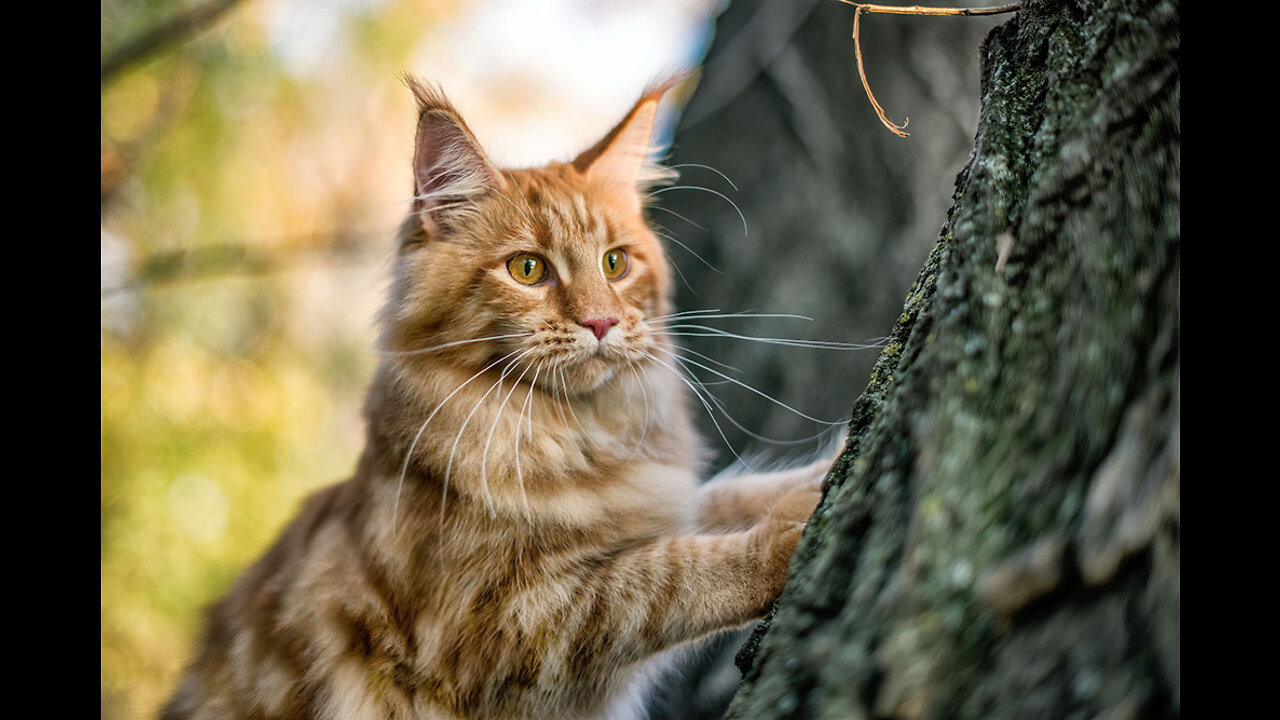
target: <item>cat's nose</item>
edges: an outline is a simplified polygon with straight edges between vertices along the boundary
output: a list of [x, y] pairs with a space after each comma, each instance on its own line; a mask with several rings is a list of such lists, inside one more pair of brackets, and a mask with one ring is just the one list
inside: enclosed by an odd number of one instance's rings
[[592, 318], [579, 321], [580, 324], [591, 329], [598, 341], [602, 340], [611, 327], [618, 323], [619, 319], [611, 317], [605, 318]]

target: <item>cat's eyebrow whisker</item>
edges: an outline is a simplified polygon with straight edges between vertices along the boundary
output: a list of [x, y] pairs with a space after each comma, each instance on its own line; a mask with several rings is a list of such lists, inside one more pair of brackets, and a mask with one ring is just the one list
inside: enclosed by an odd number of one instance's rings
[[695, 163], [684, 163], [680, 164], [670, 165], [667, 166], [673, 169], [684, 167], [696, 167], [708, 170], [717, 174], [727, 182], [734, 191], [738, 191], [738, 188], [729, 177], [719, 170], [708, 165]]
[[[422, 217], [428, 216], [432, 213], [448, 210], [460, 207], [469, 207], [471, 203], [464, 201], [459, 201], [448, 203], [441, 203], [412, 212], [411, 215]], [[420, 200], [431, 200], [436, 195], [430, 194], [425, 194], [412, 197], [407, 202], [414, 202]]]
[[[415, 435], [406, 454], [401, 470], [397, 486], [395, 501], [393, 505], [392, 530], [392, 535], [395, 535], [399, 504], [404, 482], [412, 455], [427, 426], [449, 400], [475, 379], [505, 360], [520, 352], [518, 349], [494, 361], [470, 377], [451, 392], [432, 410]], [[447, 476], [441, 505], [442, 521], [444, 508], [447, 497]]]
[[502, 198], [509, 204], [529, 223], [530, 227], [534, 227], [534, 223], [530, 216], [523, 211], [513, 200], [504, 193], [500, 192], [496, 192], [497, 196]]
[[393, 356], [402, 356], [428, 353], [448, 348], [474, 343], [502, 339], [533, 336], [534, 332], [518, 332], [448, 342], [426, 348], [413, 350], [397, 351], [378, 349], [377, 352], [382, 355]]
[[[405, 199], [396, 202], [397, 205], [408, 205], [418, 201], [426, 201], [451, 194], [448, 190], [438, 190], [436, 191], [419, 194], [414, 194]], [[436, 209], [441, 209], [466, 204], [463, 200], [445, 205], [433, 206], [431, 209], [419, 211], [412, 214], [422, 215]], [[430, 180], [434, 181], [443, 176], [441, 173], [431, 176]]]
[[716, 195], [731, 205], [739, 216], [744, 228], [744, 237], [748, 236], [748, 231], [747, 222], [743, 213], [737, 204], [730, 198], [726, 195], [718, 191], [700, 186], [694, 185], [677, 185], [664, 187], [649, 193], [647, 197], [652, 197], [667, 192], [675, 190], [699, 190]]
[[678, 264], [673, 261], [669, 261], [670, 267], [675, 270], [681, 281], [694, 297], [700, 297], [700, 295], [689, 281]]
[[686, 221], [704, 232], [708, 232], [707, 228], [674, 211], [659, 205], [649, 204], [647, 208], [661, 210], [677, 217], [678, 218]]
[[[718, 274], [724, 274], [721, 270], [710, 263], [686, 244], [677, 239], [673, 236], [655, 229], [654, 232], [659, 236], [678, 245], [691, 254], [709, 269]], [[678, 266], [673, 263], [671, 265], [679, 271]]]

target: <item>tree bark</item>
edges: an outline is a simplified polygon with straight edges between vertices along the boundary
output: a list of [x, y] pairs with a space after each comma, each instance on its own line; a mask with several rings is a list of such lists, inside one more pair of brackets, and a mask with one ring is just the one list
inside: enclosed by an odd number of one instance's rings
[[902, 314], [853, 409], [850, 438], [797, 553], [784, 594], [738, 656], [744, 676], [728, 712], [732, 718], [1144, 718], [1180, 716], [1179, 244], [1180, 236], [1179, 7], [1170, 0], [1028, 0], [1015, 16], [991, 32], [982, 48], [982, 107], [976, 138], [940, 238], [906, 299]]
[[[862, 48], [877, 95], [897, 121], [910, 114], [912, 136], [907, 142], [882, 129], [859, 81], [851, 36], [854, 9], [831, 0], [733, 0], [718, 18], [697, 88], [681, 116], [668, 161], [683, 173], [678, 184], [718, 191], [670, 190], [655, 196], [654, 220], [673, 238], [668, 251], [677, 268], [678, 308], [801, 314], [814, 322], [765, 318], [697, 321], [740, 335], [861, 342], [887, 335], [902, 310], [902, 299], [936, 241], [954, 190], [954, 180], [971, 148], [979, 111], [979, 50], [983, 37], [1001, 18], [920, 18], [879, 15], [863, 21]], [[705, 333], [680, 338], [691, 359], [744, 382], [812, 418], [847, 420], [852, 400], [866, 383], [880, 349], [835, 352], [758, 343]], [[715, 416], [702, 415], [700, 430], [718, 453], [715, 467], [765, 454], [794, 456], [812, 452], [818, 441], [771, 446], [760, 437], [793, 441], [826, 429], [730, 382], [707, 386]], [[651, 711], [652, 720], [711, 720], [721, 718], [740, 675], [732, 660], [748, 634], [735, 632], [688, 658], [657, 695]], [[693, 365], [690, 370], [710, 383], [722, 379]], [[741, 372], [734, 373], [705, 359], [727, 362]]]

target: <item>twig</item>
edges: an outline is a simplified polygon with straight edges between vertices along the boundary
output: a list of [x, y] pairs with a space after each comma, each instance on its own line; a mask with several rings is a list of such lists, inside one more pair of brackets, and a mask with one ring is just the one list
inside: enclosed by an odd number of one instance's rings
[[900, 125], [894, 123], [888, 119], [882, 107], [876, 99], [870, 88], [865, 72], [860, 46], [860, 16], [864, 8], [860, 5], [855, 7], [852, 38], [855, 46], [855, 52], [859, 74], [865, 91], [882, 124], [897, 136], [905, 138], [910, 135], [904, 129], [909, 121], [909, 117]]
[[217, 19], [242, 0], [209, 0], [186, 12], [171, 18], [127, 41], [112, 51], [101, 63], [101, 86], [103, 87], [123, 69], [171, 44], [197, 32]]
[[865, 91], [882, 124], [897, 136], [906, 138], [910, 135], [904, 129], [910, 121], [907, 117], [900, 126], [889, 120], [885, 112], [872, 93], [866, 76], [860, 46], [860, 15], [864, 12], [873, 13], [939, 16], [978, 16], [999, 14], [1013, 12], [1019, 9], [1021, 3], [1015, 3], [987, 8], [947, 8], [916, 6], [891, 6], [852, 2], [852, 0], [839, 0], [855, 7], [852, 37], [855, 47], [855, 53], [859, 74]]
[[[298, 267], [300, 260], [309, 257], [326, 261], [358, 258], [371, 252], [372, 243], [378, 238], [390, 237], [392, 231], [388, 229], [377, 233], [339, 230], [332, 233], [300, 236], [276, 240], [273, 244], [258, 242], [235, 243], [231, 242], [208, 246], [157, 252], [142, 258], [136, 264], [131, 277], [112, 285], [105, 285], [100, 289], [103, 297], [127, 290], [164, 285], [169, 283], [229, 275], [251, 276], [264, 275], [281, 269]], [[127, 268], [121, 265], [103, 269], [117, 275], [129, 273]]]
[[863, 11], [871, 13], [946, 16], [977, 16], [999, 14], [1013, 12], [1019, 9], [1021, 3], [1014, 3], [986, 8], [946, 8], [919, 6], [892, 6], [853, 2], [849, 0], [840, 0], [840, 2], [854, 6]]

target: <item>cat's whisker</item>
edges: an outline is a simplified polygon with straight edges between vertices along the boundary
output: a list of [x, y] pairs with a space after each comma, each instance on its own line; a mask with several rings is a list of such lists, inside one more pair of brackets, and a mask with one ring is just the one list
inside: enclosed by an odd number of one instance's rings
[[702, 358], [714, 364], [734, 372], [743, 372], [739, 369], [729, 365], [704, 354], [690, 349], [686, 347], [680, 347], [680, 352], [688, 353]]
[[875, 349], [883, 347], [880, 342], [868, 343], [854, 343], [786, 338], [749, 336], [731, 332], [709, 326], [694, 324], [678, 324], [652, 330], [656, 335], [664, 335], [670, 337], [720, 337], [783, 346], [825, 350], [848, 351]]
[[[406, 454], [399, 476], [393, 510], [391, 531], [394, 538], [398, 517], [398, 509], [408, 467], [414, 451], [428, 425], [449, 400], [474, 380], [500, 363], [521, 351], [516, 350], [496, 360], [470, 377], [451, 392], [436, 406], [423, 422], [414, 437]], [[447, 498], [447, 479], [441, 505], [442, 521], [444, 508]]]
[[533, 524], [532, 511], [529, 505], [520, 464], [520, 454], [522, 419], [526, 406], [530, 411], [529, 420], [530, 424], [529, 433], [530, 439], [532, 435], [532, 406], [530, 402], [542, 368], [545, 361], [539, 361], [534, 376], [530, 383], [526, 398], [517, 417], [514, 450], [516, 474], [525, 510], [526, 520], [532, 530]]
[[529, 391], [521, 411], [523, 416], [525, 406], [529, 408], [527, 430], [521, 433], [521, 426], [517, 425], [517, 431], [519, 436], [530, 441], [533, 437], [533, 406], [530, 401], [534, 395], [534, 391], [538, 388], [537, 382], [541, 374], [541, 370], [548, 361], [544, 359], [537, 364], [534, 377], [531, 381]]
[[752, 336], [735, 333], [710, 326], [686, 322], [692, 320], [729, 319], [794, 319], [814, 322], [814, 317], [790, 313], [766, 313], [744, 312], [722, 313], [718, 310], [692, 311], [648, 318], [642, 321], [653, 329], [656, 334], [663, 334], [672, 337], [721, 337], [803, 348], [837, 350], [862, 350], [882, 348], [891, 340], [887, 337], [874, 338], [862, 343]]
[[646, 352], [641, 353], [653, 360], [655, 364], [671, 373], [688, 387], [706, 410], [711, 421], [727, 447], [733, 455], [749, 469], [755, 470], [737, 451], [730, 442], [715, 417], [711, 407], [702, 396], [698, 388], [677, 369], [661, 361], [658, 357]]
[[761, 391], [750, 385], [722, 373], [709, 366], [688, 358], [683, 358], [673, 354], [673, 359], [680, 364], [691, 364], [762, 397], [802, 418], [817, 423], [831, 426], [841, 424], [842, 420], [827, 421], [812, 417]]
[[[690, 380], [702, 389], [729, 422], [745, 434], [755, 439], [772, 444], [783, 445], [797, 445], [806, 444], [826, 436], [827, 429], [808, 437], [791, 440], [782, 440], [761, 435], [750, 430], [735, 419], [729, 412], [725, 403], [709, 390], [709, 386], [714, 385], [732, 384], [732, 379], [717, 381], [706, 381], [699, 378], [686, 368], [681, 366], [685, 373]], [[722, 365], [724, 364], [707, 357], [707, 359]], [[835, 424], [847, 423], [847, 420], [842, 420]], [[690, 352], [687, 348], [681, 348], [681, 351]], [[674, 356], [670, 351], [665, 351]], [[674, 358], [679, 361], [679, 357]]]
[[650, 324], [657, 323], [661, 324], [672, 321], [679, 321], [713, 319], [795, 319], [813, 322], [814, 318], [808, 316], [790, 313], [756, 313], [747, 311], [730, 313], [722, 313], [716, 310], [699, 313], [685, 313], [657, 318], [647, 319], [643, 321]]
[[591, 437], [582, 424], [575, 411], [569, 397], [568, 390], [568, 384], [564, 377], [564, 367], [557, 368], [561, 373], [562, 380], [565, 390], [565, 405], [568, 409], [570, 414], [578, 428], [581, 432], [583, 437], [588, 439]]
[[720, 308], [715, 309], [689, 310], [677, 312], [645, 318], [642, 322], [650, 323], [658, 321], [681, 317], [693, 314], [708, 313], [721, 313]]
[[629, 457], [634, 458], [644, 444], [648, 436], [649, 430], [652, 423], [649, 399], [644, 379], [635, 363], [629, 363], [627, 367], [632, 371], [636, 378], [636, 382], [640, 387], [644, 403], [644, 428], [640, 438]]
[[[494, 415], [494, 419], [487, 437], [481, 460], [481, 480], [487, 496], [489, 496], [489, 487], [487, 481], [487, 461], [495, 430], [502, 418], [502, 414], [507, 403], [530, 368], [526, 366], [514, 383], [512, 388], [503, 399]], [[506, 374], [505, 372], [499, 377], [499, 384], [501, 384]], [[518, 416], [517, 421], [517, 434], [520, 420]], [[492, 515], [492, 501], [490, 497], [490, 506]], [[517, 436], [517, 448], [518, 446], [518, 434]]]
[[[454, 459], [458, 446], [468, 424], [477, 411], [488, 397], [491, 392], [501, 384], [510, 370], [524, 357], [533, 351], [532, 349], [525, 349], [505, 366], [498, 379], [477, 401], [459, 429], [451, 450], [447, 464], [444, 483], [447, 488], [450, 477]], [[488, 496], [487, 485], [485, 489], [491, 516], [496, 516], [496, 512], [492, 504], [492, 498]]]
[[448, 342], [422, 349], [401, 351], [395, 351], [378, 349], [378, 354], [390, 356], [400, 356], [422, 354], [458, 346], [475, 343], [502, 339], [533, 336], [534, 332], [520, 332], [467, 339]]
[[555, 400], [555, 405], [562, 425], [568, 425], [568, 420], [563, 410], [564, 403], [560, 398], [560, 389], [558, 386], [559, 379], [555, 373], [556, 367], [553, 365], [550, 369], [548, 376], [551, 387], [553, 400]]
[[807, 444], [826, 436], [828, 430], [825, 429], [808, 437], [790, 440], [782, 440], [761, 435], [744, 426], [730, 414], [726, 405], [721, 399], [709, 390], [709, 386], [731, 384], [726, 381], [706, 381], [698, 378], [686, 370], [690, 378], [704, 389], [708, 396], [729, 422], [746, 435], [763, 442], [779, 445], [798, 445]]
[[744, 237], [748, 235], [748, 231], [747, 222], [742, 211], [736, 203], [726, 195], [718, 191], [700, 186], [694, 185], [676, 185], [664, 187], [649, 193], [646, 197], [652, 197], [667, 192], [675, 190], [699, 190], [716, 195], [730, 204], [739, 216], [744, 228]]

